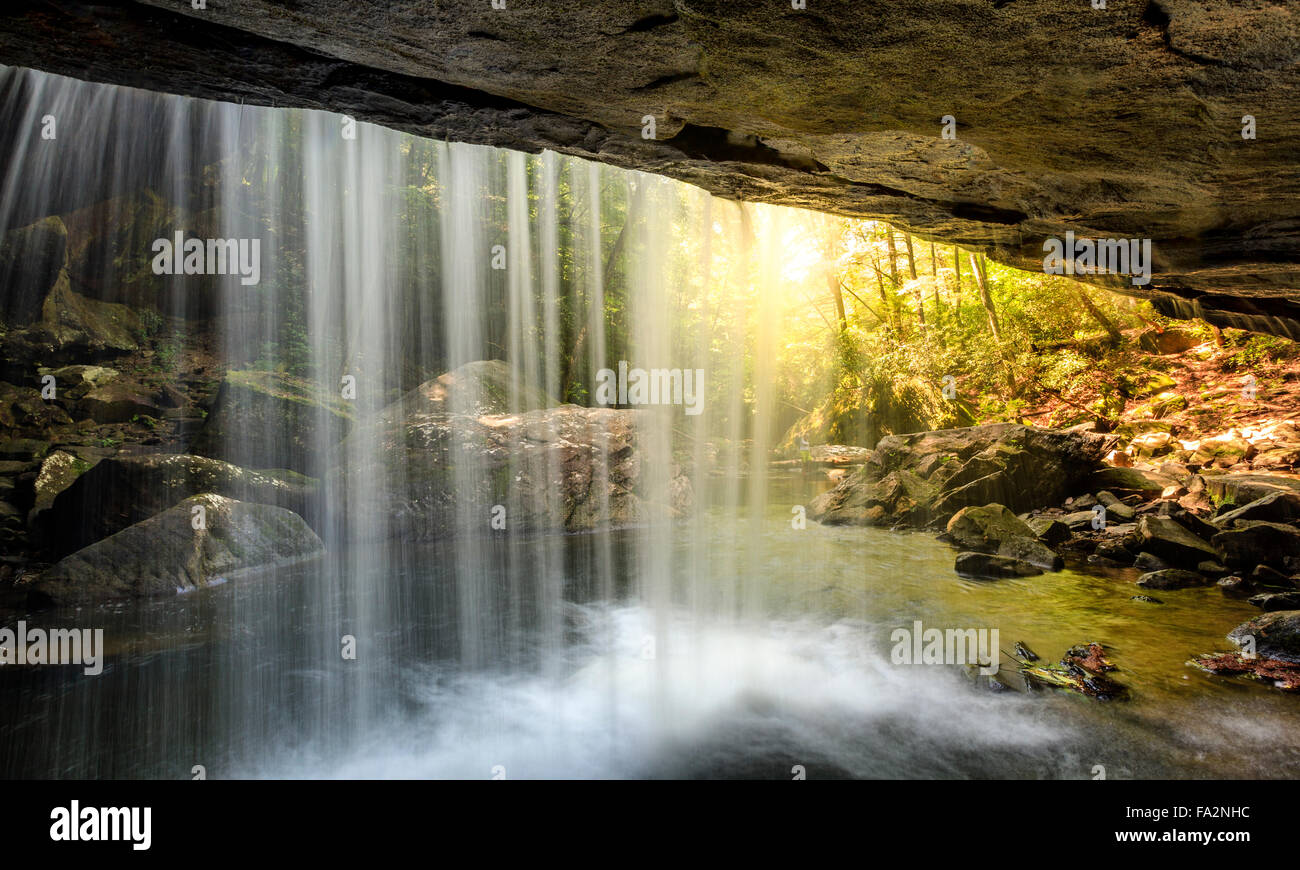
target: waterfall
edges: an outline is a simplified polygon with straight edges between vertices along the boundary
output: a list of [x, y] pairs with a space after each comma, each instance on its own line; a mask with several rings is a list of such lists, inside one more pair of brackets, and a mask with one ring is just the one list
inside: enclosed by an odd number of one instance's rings
[[[827, 310], [827, 293], [871, 229], [822, 214], [715, 198], [691, 185], [552, 153], [528, 154], [421, 138], [325, 112], [246, 106], [161, 95], [0, 66], [0, 415], [0, 439], [0, 628], [103, 630], [103, 670], [0, 662], [0, 774], [13, 778], [463, 777], [1088, 777], [1096, 762], [1124, 776], [1274, 776], [1294, 769], [1293, 700], [1175, 678], [1190, 651], [1221, 648], [1223, 628], [1241, 621], [1242, 602], [1192, 589], [1152, 618], [1125, 580], [1077, 569], [987, 583], [954, 576], [952, 550], [929, 535], [803, 521], [803, 509], [832, 482], [791, 448], [792, 424], [819, 414], [792, 401], [870, 389], [846, 357], [851, 319]], [[987, 626], [1044, 651], [1114, 636], [1137, 691], [1120, 707], [990, 689], [953, 666], [918, 668], [890, 661], [893, 631], [925, 626]], [[255, 508], [248, 526], [166, 525], [199, 494]], [[60, 567], [74, 561], [99, 567], [98, 583], [72, 590]], [[855, 303], [892, 306], [883, 277]], [[135, 569], [103, 558], [125, 535]], [[34, 498], [38, 479], [59, 485], [50, 502]]]
[[[759, 615], [767, 517], [767, 456], [775, 438], [769, 354], [751, 349], [774, 339], [783, 234], [792, 222], [822, 227], [830, 218], [722, 201], [688, 185], [548, 152], [536, 155], [427, 140], [328, 113], [236, 105], [152, 94], [5, 68], [0, 101], [13, 126], [0, 217], [6, 233], [55, 214], [66, 226], [71, 291], [97, 302], [125, 304], [160, 326], [143, 338], [161, 378], [187, 378], [197, 350], [209, 353], [205, 400], [226, 403], [226, 425], [175, 425], [151, 451], [200, 454], [310, 482], [309, 521], [326, 543], [325, 555], [308, 567], [270, 568], [226, 595], [141, 606], [122, 631], [171, 637], [183, 625], [200, 626], [206, 645], [174, 657], [150, 684], [112, 679], [91, 690], [96, 710], [135, 717], [133, 726], [163, 745], [162, 756], [134, 762], [61, 747], [49, 762], [84, 773], [172, 773], [197, 754], [230, 773], [257, 775], [275, 748], [326, 759], [360, 747], [420, 703], [412, 685], [488, 672], [502, 679], [572, 680], [579, 647], [632, 648], [656, 684], [651, 709], [664, 728], [674, 721], [678, 662], [700, 652], [706, 628]], [[559, 423], [565, 401], [595, 408], [602, 369], [622, 377], [635, 370], [668, 369], [691, 386], [668, 380], [660, 404], [606, 413], [633, 420], [638, 515], [627, 520], [608, 425], [590, 423], [578, 443], [536, 455], [533, 446], [576, 436]], [[499, 426], [527, 418], [504, 466], [476, 452], [470, 428], [454, 428], [446, 455], [406, 453], [385, 426], [432, 400], [428, 385], [440, 375], [492, 360], [505, 364], [504, 384], [470, 378], [448, 390], [443, 414]], [[387, 500], [409, 477], [449, 473], [443, 525], [418, 529]], [[185, 240], [257, 241], [259, 280], [227, 263], [223, 274], [183, 267]], [[299, 401], [307, 408], [292, 420], [233, 402], [244, 384]], [[591, 498], [575, 508], [553, 491], [587, 450], [593, 454]], [[618, 725], [619, 662], [611, 657], [605, 677], [611, 729]], [[157, 240], [174, 243], [175, 268], [156, 275]], [[72, 360], [55, 349], [48, 360], [24, 360], [20, 377]], [[493, 498], [529, 519], [492, 526]], [[550, 482], [513, 496], [510, 483], [523, 475]], [[589, 512], [592, 521], [577, 529], [565, 510]], [[6, 301], [30, 289], [13, 273]], [[339, 654], [345, 636], [355, 639], [356, 659]], [[57, 124], [53, 139], [39, 136], [46, 116]], [[692, 390], [701, 411], [686, 412]]]

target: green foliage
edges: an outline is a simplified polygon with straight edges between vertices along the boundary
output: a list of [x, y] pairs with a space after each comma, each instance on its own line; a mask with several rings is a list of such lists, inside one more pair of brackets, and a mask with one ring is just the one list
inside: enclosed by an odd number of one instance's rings
[[186, 336], [181, 330], [175, 330], [170, 338], [159, 342], [155, 350], [156, 368], [165, 371], [173, 369], [185, 346]]
[[1225, 369], [1241, 371], [1253, 369], [1294, 357], [1297, 352], [1296, 346], [1293, 342], [1277, 336], [1248, 333], [1240, 330], [1224, 330], [1225, 346], [1238, 348], [1225, 359], [1223, 365]]
[[139, 330], [139, 340], [143, 343], [148, 342], [151, 338], [159, 333], [163, 325], [163, 318], [157, 311], [152, 309], [143, 308], [138, 310]]

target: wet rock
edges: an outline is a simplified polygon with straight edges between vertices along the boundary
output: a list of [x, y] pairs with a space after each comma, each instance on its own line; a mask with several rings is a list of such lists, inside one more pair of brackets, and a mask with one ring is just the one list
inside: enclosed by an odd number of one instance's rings
[[665, 456], [660, 467], [652, 467], [645, 455], [638, 424], [647, 411], [565, 406], [516, 414], [476, 416], [417, 411], [404, 418], [399, 409], [390, 409], [351, 437], [364, 437], [377, 448], [353, 462], [346, 461], [352, 450], [349, 439], [338, 447], [339, 467], [330, 473], [328, 485], [343, 498], [348, 515], [381, 519], [348, 527], [349, 536], [426, 539], [453, 533], [486, 533], [494, 506], [503, 507], [509, 530], [585, 531], [686, 516], [693, 510], [690, 480]]
[[[997, 503], [1016, 513], [1060, 503], [1075, 487], [1081, 476], [1096, 468], [1107, 444], [1105, 437], [1079, 432], [1063, 432], [1013, 424], [990, 425], [882, 438], [862, 468], [809, 504], [809, 516], [827, 524], [867, 524], [870, 508], [879, 507], [888, 523], [918, 527], [945, 523], [962, 508]], [[925, 477], [915, 471], [923, 460], [938, 453], [958, 457]]]
[[1177, 569], [1167, 569], [1142, 574], [1136, 584], [1145, 588], [1171, 590], [1207, 585], [1213, 581], [1208, 578], [1196, 572]]
[[1219, 554], [1215, 547], [1195, 535], [1174, 519], [1147, 514], [1139, 518], [1137, 528], [1142, 550], [1152, 554], [1175, 567], [1190, 568], [1205, 560], [1217, 560]]
[[959, 546], [970, 550], [996, 551], [998, 555], [1024, 562], [1049, 570], [1059, 570], [1063, 565], [1062, 557], [1039, 540], [1031, 528], [1002, 505], [993, 504], [980, 507], [964, 508], [952, 517], [946, 529], [947, 536]]
[[1146, 552], [1139, 552], [1134, 561], [1134, 567], [1144, 572], [1152, 572], [1166, 570], [1172, 567], [1166, 562], [1153, 554]]
[[1094, 553], [1098, 557], [1103, 558], [1117, 565], [1132, 565], [1136, 557], [1120, 541], [1105, 541], [1099, 543]]
[[1223, 565], [1215, 561], [1206, 561], [1198, 564], [1196, 567], [1197, 572], [1210, 577], [1221, 577], [1229, 573], [1228, 569]]
[[1257, 585], [1273, 586], [1287, 588], [1293, 587], [1293, 578], [1267, 565], [1262, 564], [1256, 566], [1250, 574], [1251, 581]]
[[1223, 555], [1223, 563], [1234, 569], [1249, 569], [1261, 563], [1290, 572], [1300, 558], [1300, 529], [1289, 525], [1259, 521], [1237, 521], [1237, 528], [1217, 533], [1211, 542]]
[[1234, 520], [1257, 520], [1282, 523], [1288, 523], [1300, 519], [1300, 492], [1286, 491], [1277, 491], [1244, 505], [1217, 516], [1214, 524], [1221, 528], [1227, 528]]
[[1131, 596], [1131, 600], [1141, 603], [1147, 603], [1160, 605], [1164, 603], [1162, 600], [1149, 596], [1143, 595]]
[[1056, 519], [1048, 517], [1033, 517], [1026, 521], [1026, 524], [1037, 537], [1049, 546], [1057, 546], [1070, 538], [1071, 532], [1068, 525]]
[[1105, 490], [1117, 495], [1139, 495], [1146, 498], [1156, 497], [1168, 486], [1177, 484], [1177, 481], [1159, 473], [1135, 468], [1107, 468], [1094, 473], [1089, 479], [1090, 488], [1097, 490]]
[[30, 513], [33, 521], [39, 513], [51, 507], [56, 497], [70, 486], [83, 473], [91, 468], [93, 464], [71, 453], [61, 450], [56, 450], [43, 461], [39, 472], [34, 482], [34, 503]]
[[40, 320], [44, 300], [61, 275], [66, 262], [67, 231], [62, 221], [56, 217], [48, 217], [26, 226], [11, 230], [0, 237], [0, 278], [4, 281], [5, 293], [0, 295], [0, 321], [14, 327], [27, 326]]
[[84, 414], [99, 423], [125, 423], [142, 416], [159, 418], [164, 413], [150, 392], [133, 385], [121, 383], [110, 384], [92, 389], [77, 403]]
[[1099, 503], [1098, 499], [1090, 494], [1086, 494], [1067, 500], [1066, 507], [1075, 512], [1086, 510], [1090, 510]]
[[946, 526], [946, 532], [955, 542], [964, 548], [978, 550], [995, 550], [1002, 541], [1013, 537], [1032, 538], [1037, 537], [1031, 528], [1003, 505], [990, 504], [983, 506], [966, 507], [955, 513]]
[[277, 505], [309, 516], [310, 482], [289, 480], [269, 474], [252, 472], [215, 459], [182, 454], [152, 454], [106, 458], [84, 473], [54, 498], [51, 508], [41, 515], [57, 553], [67, 554], [149, 518], [191, 496], [208, 493], [244, 501]]
[[1300, 610], [1274, 612], [1254, 618], [1238, 626], [1227, 635], [1228, 639], [1239, 646], [1253, 644], [1256, 656], [1275, 659], [1300, 665]]
[[1249, 598], [1247, 602], [1268, 612], [1283, 611], [1289, 611], [1300, 608], [1300, 592], [1284, 592], [1280, 593], [1262, 593]]
[[1094, 523], [1100, 523], [1100, 513], [1091, 510], [1070, 513], [1063, 516], [1060, 521], [1065, 524], [1071, 532], [1077, 532], [1090, 531], [1094, 529]]
[[985, 553], [967, 552], [956, 556], [955, 569], [959, 575], [975, 578], [1003, 578], [1037, 576], [1043, 573], [1043, 569], [1024, 561], [1010, 557]]
[[[59, 605], [88, 604], [111, 600], [183, 593], [224, 580], [237, 571], [275, 566], [324, 552], [322, 542], [299, 515], [279, 507], [245, 502], [205, 493], [188, 499], [161, 513], [63, 558], [30, 586], [30, 593], [36, 602]], [[202, 508], [202, 528], [196, 528], [195, 508]]]
[[[313, 476], [323, 475], [330, 450], [350, 432], [355, 418], [354, 403], [344, 400], [339, 389], [277, 372], [251, 370], [228, 372], [222, 382], [204, 425], [189, 449], [194, 453], [251, 468], [285, 468]], [[278, 437], [247, 437], [249, 433], [276, 433]]]
[[[91, 359], [136, 350], [140, 323], [138, 315], [129, 306], [89, 298], [73, 291], [68, 272], [67, 229], [60, 217], [48, 217], [28, 227], [9, 233], [4, 244], [11, 258], [24, 264], [18, 273], [33, 279], [16, 293], [9, 294], [20, 299], [21, 315], [8, 323], [20, 327], [0, 336], [0, 343], [7, 358], [70, 361], [74, 358]], [[32, 270], [25, 267], [29, 257], [40, 261], [39, 268]], [[6, 271], [0, 263], [0, 276]]]
[[1244, 506], [1276, 492], [1300, 492], [1300, 481], [1293, 478], [1262, 474], [1215, 473], [1203, 475], [1206, 485], [1206, 490], [1216, 503], [1222, 504], [1227, 503], [1231, 505], [1228, 511]]
[[[1220, 527], [1181, 507], [1169, 504], [1165, 514], [1187, 530], [1202, 540], [1209, 541], [1220, 531]], [[1167, 508], [1163, 504], [1162, 509]]]
[[1030, 537], [1014, 536], [1001, 541], [997, 549], [997, 555], [1022, 561], [1043, 569], [1053, 571], [1061, 570], [1064, 566], [1064, 560], [1062, 556], [1035, 538]]
[[12, 546], [26, 539], [25, 517], [23, 510], [7, 501], [0, 501], [0, 542]]
[[1039, 656], [1035, 653], [1022, 642], [1017, 641], [1014, 646], [1015, 653], [1022, 660], [1031, 662], [1039, 660]]
[[422, 384], [385, 409], [381, 415], [382, 420], [390, 423], [418, 414], [462, 414], [472, 416], [496, 415], [545, 409], [556, 403], [544, 393], [513, 382], [510, 367], [501, 360], [471, 362]]
[[1107, 509], [1108, 521], [1123, 523], [1135, 521], [1136, 514], [1133, 508], [1123, 502], [1109, 491], [1102, 490], [1097, 495], [1097, 501]]
[[92, 390], [110, 384], [119, 379], [121, 373], [116, 369], [95, 365], [70, 365], [59, 368], [38, 370], [41, 375], [48, 374], [54, 376], [58, 396], [75, 400], [80, 399]]
[[66, 410], [54, 401], [46, 401], [37, 389], [0, 382], [0, 429], [48, 430], [53, 427], [69, 423], [71, 419]]
[[1243, 596], [1248, 595], [1254, 592], [1254, 588], [1249, 579], [1236, 575], [1231, 575], [1220, 579], [1217, 583], [1218, 587], [1226, 594], [1237, 596]]
[[41, 459], [47, 454], [51, 446], [49, 442], [36, 439], [19, 438], [0, 441], [0, 460], [21, 462], [29, 464]]

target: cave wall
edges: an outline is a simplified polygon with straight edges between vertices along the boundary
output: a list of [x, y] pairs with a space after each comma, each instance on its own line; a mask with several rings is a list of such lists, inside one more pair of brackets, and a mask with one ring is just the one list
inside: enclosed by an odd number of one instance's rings
[[[424, 0], [208, 0], [200, 10], [188, 0], [106, 3], [8, 0], [0, 16], [0, 63], [159, 91], [251, 103], [327, 109], [422, 135], [534, 151], [545, 148], [686, 180], [721, 196], [882, 219], [922, 236], [983, 251], [1005, 263], [1040, 270], [1047, 237], [1149, 238], [1153, 241], [1154, 278], [1143, 288], [1115, 275], [1089, 278], [1118, 291], [1150, 297], [1166, 312], [1300, 338], [1300, 37], [1296, 4], [1246, 0], [1107, 0], [1104, 10], [1082, 0], [811, 0], [799, 11], [788, 2], [703, 0], [507, 1], [501, 10], [486, 0]], [[0, 148], [32, 132], [6, 124]], [[1242, 138], [1243, 115], [1255, 118], [1256, 139]], [[956, 139], [941, 136], [943, 116], [956, 119]], [[642, 137], [647, 114], [655, 118], [655, 139]]]

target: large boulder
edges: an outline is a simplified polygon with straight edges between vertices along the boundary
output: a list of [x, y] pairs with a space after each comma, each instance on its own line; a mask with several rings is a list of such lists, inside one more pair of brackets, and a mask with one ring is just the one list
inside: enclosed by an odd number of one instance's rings
[[248, 370], [227, 372], [221, 384], [204, 426], [189, 448], [195, 454], [224, 460], [244, 467], [287, 469], [314, 476], [324, 473], [323, 462], [329, 450], [348, 434], [353, 424], [354, 410], [352, 403], [342, 398], [340, 391], [304, 379], [273, 371]]
[[0, 322], [14, 328], [31, 325], [40, 319], [45, 298], [60, 276], [66, 265], [67, 230], [60, 218], [51, 216], [24, 227], [14, 229], [0, 237], [0, 284], [6, 291], [0, 295]]
[[946, 527], [947, 534], [954, 542], [965, 549], [996, 553], [1000, 556], [1031, 564], [1039, 568], [1057, 570], [1063, 566], [1063, 558], [1040, 540], [1031, 527], [1002, 505], [993, 504], [980, 507], [964, 508], [952, 517]]
[[163, 512], [63, 558], [30, 586], [30, 593], [37, 602], [64, 605], [182, 593], [229, 579], [230, 574], [240, 570], [273, 567], [323, 552], [323, 543], [298, 514], [275, 506], [245, 502], [204, 493], [185, 500]]
[[118, 382], [96, 387], [87, 392], [78, 404], [83, 414], [99, 423], [125, 423], [144, 416], [159, 418], [165, 413], [154, 395], [140, 386]]
[[1277, 491], [1214, 518], [1215, 525], [1230, 528], [1235, 520], [1253, 520], [1286, 523], [1300, 519], [1300, 492], [1286, 491]]
[[691, 482], [673, 466], [647, 468], [638, 427], [647, 412], [565, 406], [516, 414], [470, 415], [416, 412], [404, 417], [394, 408], [387, 409], [375, 422], [359, 428], [336, 451], [338, 471], [330, 476], [326, 488], [345, 504], [349, 527], [339, 531], [349, 535], [430, 538], [457, 531], [488, 531], [495, 507], [505, 508], [501, 520], [510, 531], [546, 530], [579, 531], [641, 523], [651, 519], [681, 516], [691, 509]]
[[1179, 481], [1168, 475], [1155, 471], [1129, 467], [1107, 467], [1099, 470], [1089, 477], [1087, 489], [1091, 491], [1106, 491], [1112, 494], [1118, 493], [1122, 495], [1139, 495], [1145, 497], [1159, 496], [1166, 488], [1177, 485]]
[[20, 386], [0, 381], [0, 430], [23, 430], [31, 432], [43, 432], [56, 425], [70, 423], [72, 418], [63, 407], [53, 402], [43, 399], [40, 391], [31, 387]]
[[1300, 529], [1293, 526], [1262, 521], [1237, 521], [1237, 528], [1218, 533], [1212, 539], [1212, 543], [1222, 553], [1224, 564], [1235, 570], [1247, 569], [1262, 564], [1287, 572], [1300, 571]]
[[1240, 625], [1227, 635], [1228, 639], [1239, 645], [1245, 645], [1247, 637], [1252, 639], [1255, 654], [1259, 657], [1300, 664], [1300, 609], [1268, 613]]
[[117, 370], [109, 367], [90, 365], [71, 365], [53, 369], [43, 368], [37, 370], [41, 376], [48, 375], [54, 376], [58, 397], [63, 398], [80, 399], [93, 390], [106, 386], [118, 380], [122, 374]]
[[997, 503], [1017, 513], [1057, 504], [1074, 491], [1079, 481], [1098, 467], [1108, 439], [1087, 432], [1050, 430], [1006, 423], [882, 438], [861, 469], [812, 501], [808, 515], [826, 524], [931, 526], [944, 524], [962, 508]]
[[308, 516], [310, 484], [266, 473], [251, 472], [220, 460], [183, 454], [150, 454], [105, 458], [56, 495], [50, 508], [43, 515], [47, 532], [58, 554], [70, 553], [146, 519], [193, 495], [209, 493], [242, 500], [277, 505]]
[[34, 502], [29, 515], [33, 520], [42, 512], [49, 509], [58, 495], [72, 485], [78, 477], [96, 464], [95, 460], [88, 460], [69, 451], [57, 450], [48, 455], [42, 462], [33, 485], [34, 495]]
[[1171, 568], [1159, 570], [1142, 574], [1137, 581], [1137, 585], [1150, 589], [1173, 590], [1191, 587], [1208, 585], [1214, 581], [1197, 572]]
[[48, 217], [31, 226], [10, 232], [0, 247], [0, 280], [5, 280], [6, 294], [10, 299], [2, 313], [11, 330], [2, 336], [4, 355], [10, 359], [71, 360], [125, 353], [136, 350], [141, 321], [135, 311], [125, 305], [93, 299], [74, 292], [69, 274], [66, 228], [58, 217]]
[[1245, 505], [1277, 492], [1300, 492], [1300, 479], [1278, 475], [1246, 473], [1228, 473], [1226, 474], [1204, 474], [1206, 491], [1215, 502], [1236, 505]]
[[1136, 530], [1140, 550], [1153, 555], [1172, 566], [1190, 569], [1202, 562], [1216, 560], [1219, 554], [1214, 546], [1194, 534], [1173, 518], [1148, 514], [1139, 518]]
[[508, 364], [499, 360], [485, 360], [467, 363], [420, 385], [386, 408], [380, 415], [382, 422], [394, 423], [417, 414], [461, 414], [473, 416], [504, 414], [543, 409], [555, 404], [544, 392], [519, 382]]
[[974, 578], [1003, 578], [1035, 576], [1043, 573], [1042, 569], [1032, 564], [1013, 557], [976, 552], [965, 552], [958, 555], [955, 562], [955, 572], [962, 576]]
[[973, 550], [994, 550], [1005, 540], [1015, 537], [1037, 538], [1031, 527], [1000, 503], [985, 506], [964, 508], [953, 515], [946, 527], [947, 534], [962, 547]]

